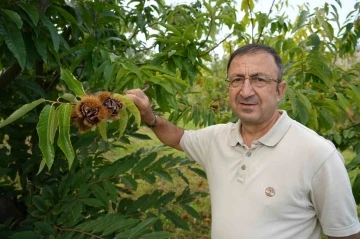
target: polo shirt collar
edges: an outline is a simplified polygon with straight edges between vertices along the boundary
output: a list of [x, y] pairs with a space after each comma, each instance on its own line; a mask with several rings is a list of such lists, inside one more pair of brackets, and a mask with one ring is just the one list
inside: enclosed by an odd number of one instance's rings
[[[281, 139], [285, 134], [290, 127], [293, 121], [289, 116], [288, 118], [287, 112], [283, 110], [278, 111], [282, 114], [281, 115], [277, 121], [271, 129], [261, 138], [257, 141], [267, 146], [271, 147], [276, 145]], [[239, 144], [244, 145], [244, 142], [242, 137], [240, 133], [240, 129], [241, 123], [239, 119], [234, 126], [233, 124], [232, 131], [230, 134], [229, 141], [230, 146], [236, 146], [239, 142]]]

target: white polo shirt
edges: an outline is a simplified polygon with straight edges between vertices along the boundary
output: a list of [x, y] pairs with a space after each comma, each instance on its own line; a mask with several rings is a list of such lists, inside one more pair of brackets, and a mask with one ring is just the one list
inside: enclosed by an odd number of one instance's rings
[[321, 229], [329, 236], [346, 236], [360, 232], [360, 226], [349, 180], [341, 155], [335, 148], [332, 143], [289, 117], [285, 111], [279, 111], [283, 114], [269, 132], [260, 139], [256, 141], [248, 148], [241, 137], [240, 130], [240, 122], [216, 125], [194, 131], [185, 131], [180, 143], [189, 158], [199, 163], [205, 169], [208, 179], [212, 209], [212, 239], [259, 239], [263, 238], [320, 239]]

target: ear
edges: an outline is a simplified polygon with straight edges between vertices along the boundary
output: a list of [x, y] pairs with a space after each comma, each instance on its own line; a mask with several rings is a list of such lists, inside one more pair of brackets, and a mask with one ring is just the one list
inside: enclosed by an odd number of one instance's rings
[[283, 81], [277, 86], [277, 90], [278, 98], [277, 100], [279, 103], [282, 98], [286, 88], [286, 82], [284, 82]]

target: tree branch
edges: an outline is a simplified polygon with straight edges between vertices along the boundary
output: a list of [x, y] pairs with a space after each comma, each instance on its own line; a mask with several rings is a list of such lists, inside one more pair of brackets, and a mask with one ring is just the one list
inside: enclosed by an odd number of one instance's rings
[[207, 54], [216, 48], [222, 43], [229, 38], [232, 34], [231, 32], [228, 36], [227, 36], [222, 40], [221, 41], [211, 48], [202, 53], [203, 54], [198, 55], [198, 57], [201, 57]]
[[[273, 0], [272, 4], [267, 15], [267, 19], [266, 20], [268, 21], [269, 16], [271, 12], [275, 2], [275, 0]], [[257, 40], [257, 42], [258, 44], [263, 33], [263, 31], [265, 27], [262, 28]]]
[[254, 20], [252, 14], [253, 16], [253, 13], [251, 9], [249, 0], [247, 0], [250, 14], [250, 18], [252, 27], [251, 31], [252, 30], [251, 36], [252, 38], [252, 43], [254, 43]]
[[16, 63], [14, 64], [8, 68], [5, 72], [0, 75], [0, 90], [2, 90], [8, 86], [12, 80], [13, 80], [20, 74], [21, 70], [20, 64]]
[[356, 123], [345, 128], [342, 130], [346, 130], [357, 126], [360, 125], [360, 122]]
[[58, 227], [55, 225], [54, 226], [55, 228], [61, 231], [66, 231], [75, 232], [87, 235], [92, 237], [94, 238], [103, 239], [105, 238], [89, 233], [85, 232], [80, 230], [68, 228], [64, 228]]

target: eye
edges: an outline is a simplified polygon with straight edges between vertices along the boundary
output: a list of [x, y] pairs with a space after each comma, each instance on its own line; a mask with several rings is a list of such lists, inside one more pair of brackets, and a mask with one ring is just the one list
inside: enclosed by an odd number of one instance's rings
[[232, 79], [231, 82], [234, 83], [242, 83], [246, 80], [245, 79], [244, 77], [239, 77]]
[[264, 77], [260, 76], [255, 76], [251, 77], [253, 81], [262, 82], [266, 82], [267, 81]]

